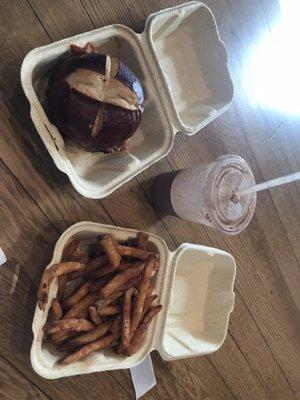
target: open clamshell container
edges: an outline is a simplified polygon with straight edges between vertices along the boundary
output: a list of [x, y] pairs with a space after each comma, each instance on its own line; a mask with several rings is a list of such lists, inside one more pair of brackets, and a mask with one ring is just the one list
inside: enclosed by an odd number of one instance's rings
[[[200, 2], [194, 1], [176, 7], [160, 11], [149, 16], [144, 33], [138, 34], [123, 25], [113, 25], [98, 29], [34, 49], [24, 59], [21, 70], [22, 85], [31, 107], [31, 117], [44, 143], [58, 168], [67, 174], [75, 189], [84, 196], [91, 198], [102, 198], [108, 195], [146, 168], [166, 155], [172, 149], [175, 134], [179, 131], [189, 135], [194, 134], [227, 109], [233, 97], [233, 86], [227, 66], [227, 53], [224, 45], [220, 39], [214, 17], [209, 8]], [[130, 150], [112, 154], [90, 153], [79, 149], [64, 141], [57, 128], [48, 120], [47, 113], [46, 88], [52, 67], [62, 55], [69, 51], [71, 44], [83, 45], [91, 41], [99, 51], [119, 58], [128, 65], [140, 80], [145, 92], [145, 110], [138, 130], [131, 140]]]
[[[34, 337], [31, 352], [31, 362], [34, 369], [38, 374], [48, 379], [52, 379], [74, 375], [118, 369], [131, 368], [142, 362], [145, 357], [153, 350], [158, 350], [162, 358], [166, 360], [172, 360], [207, 354], [216, 351], [222, 344], [226, 336], [230, 312], [233, 310], [235, 296], [233, 290], [236, 267], [233, 257], [224, 251], [199, 245], [183, 244], [174, 252], [169, 251], [164, 240], [154, 234], [149, 234], [152, 250], [158, 252], [160, 257], [160, 267], [154, 282], [155, 292], [158, 296], [156, 304], [163, 304], [163, 309], [150, 326], [140, 350], [130, 357], [115, 354], [112, 350], [107, 350], [93, 353], [83, 360], [67, 366], [59, 366], [56, 362], [63, 355], [55, 350], [50, 343], [42, 343], [43, 327], [46, 321], [52, 299], [56, 296], [57, 288], [57, 279], [52, 283], [47, 308], [43, 311], [36, 307], [32, 328]], [[75, 238], [89, 240], [92, 244], [96, 239], [96, 235], [108, 233], [118, 240], [123, 241], [136, 236], [138, 231], [89, 222], [81, 222], [72, 226], [62, 234], [55, 247], [53, 259], [47, 268], [60, 261], [64, 247], [71, 240]]]

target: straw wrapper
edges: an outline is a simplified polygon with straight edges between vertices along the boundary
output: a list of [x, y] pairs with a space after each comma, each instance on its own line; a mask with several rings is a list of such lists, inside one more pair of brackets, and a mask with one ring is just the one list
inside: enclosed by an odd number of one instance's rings
[[6, 263], [7, 259], [5, 254], [1, 247], [0, 248], [0, 265], [4, 265], [2, 264]]
[[152, 362], [150, 354], [142, 363], [137, 366], [130, 369], [132, 381], [133, 382], [136, 398], [137, 400], [141, 397], [156, 385], [156, 380]]

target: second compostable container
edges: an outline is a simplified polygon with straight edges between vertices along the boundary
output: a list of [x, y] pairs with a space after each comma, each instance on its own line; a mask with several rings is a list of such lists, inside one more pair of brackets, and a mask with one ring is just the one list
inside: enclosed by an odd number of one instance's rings
[[[31, 351], [31, 362], [34, 369], [38, 374], [48, 379], [52, 379], [74, 375], [109, 370], [130, 368], [140, 364], [151, 351], [158, 350], [162, 358], [166, 360], [173, 360], [212, 353], [220, 348], [226, 336], [230, 312], [233, 310], [235, 296], [233, 290], [236, 269], [236, 265], [233, 257], [224, 251], [199, 245], [183, 244], [174, 252], [170, 252], [164, 240], [157, 235], [149, 234], [150, 249], [160, 254], [160, 267], [154, 282], [154, 292], [158, 295], [157, 304], [162, 304], [162, 311], [150, 326], [141, 348], [136, 353], [129, 357], [116, 354], [111, 349], [91, 354], [86, 358], [69, 365], [60, 365], [56, 363], [62, 355], [55, 349], [51, 343], [43, 343], [43, 327], [46, 322], [51, 303], [57, 292], [57, 279], [51, 285], [47, 306], [43, 312], [36, 306], [32, 327], [34, 336]], [[125, 241], [136, 236], [139, 231], [89, 222], [81, 222], [72, 226], [63, 233], [56, 244], [52, 260], [47, 268], [61, 261], [63, 250], [68, 243], [75, 238], [93, 243], [99, 235], [110, 234], [119, 241]]]

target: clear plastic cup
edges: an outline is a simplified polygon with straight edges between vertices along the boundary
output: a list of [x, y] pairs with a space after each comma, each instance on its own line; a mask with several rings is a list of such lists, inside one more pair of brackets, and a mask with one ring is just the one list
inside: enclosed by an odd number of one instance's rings
[[225, 155], [220, 157], [215, 161], [211, 163], [173, 172], [166, 174], [159, 175], [153, 183], [151, 193], [152, 201], [155, 207], [165, 214], [174, 215], [184, 220], [204, 224], [230, 235], [238, 234], [246, 228], [252, 219], [255, 210], [256, 202], [256, 193], [251, 193], [241, 196], [237, 196], [238, 192], [256, 184], [252, 170], [243, 158], [235, 155]]

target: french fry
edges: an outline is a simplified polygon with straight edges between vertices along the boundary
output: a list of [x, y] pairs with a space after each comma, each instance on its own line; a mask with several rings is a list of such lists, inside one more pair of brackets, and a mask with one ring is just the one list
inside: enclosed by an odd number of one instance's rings
[[126, 246], [120, 245], [116, 247], [116, 251], [122, 256], [132, 257], [137, 258], [142, 260], [146, 260], [149, 254], [151, 254], [147, 251], [142, 249]]
[[59, 276], [72, 273], [73, 272], [77, 272], [86, 271], [86, 264], [84, 263], [79, 262], [75, 261], [66, 261], [57, 264], [51, 268], [55, 269], [57, 277], [58, 276]]
[[105, 335], [110, 329], [112, 325], [112, 320], [109, 320], [96, 327], [88, 332], [75, 337], [65, 344], [64, 349], [69, 349], [69, 348], [81, 346], [91, 342], [93, 342], [98, 339]]
[[89, 315], [91, 319], [95, 326], [98, 326], [103, 322], [97, 311], [97, 308], [94, 306], [90, 306], [88, 309]]
[[120, 332], [116, 332], [118, 333], [112, 333], [97, 340], [93, 342], [87, 344], [81, 347], [81, 348], [62, 359], [61, 359], [59, 363], [65, 365], [73, 363], [83, 358], [85, 358], [90, 354], [96, 351], [101, 350], [107, 347], [117, 339], [120, 337]]
[[65, 310], [67, 310], [80, 301], [90, 290], [90, 289], [92, 283], [91, 281], [87, 281], [75, 289], [72, 294], [65, 299], [62, 304], [62, 308]]
[[111, 332], [114, 333], [118, 333], [116, 332], [120, 331], [121, 325], [121, 315], [119, 315], [113, 322], [111, 328]]
[[62, 259], [62, 261], [76, 261], [83, 262], [87, 261], [88, 257], [88, 248], [87, 244], [83, 243], [78, 240], [75, 239], [67, 246], [63, 252]]
[[52, 267], [45, 270], [41, 279], [40, 284], [38, 289], [37, 298], [38, 305], [41, 310], [44, 310], [48, 301], [48, 295], [50, 288], [51, 285], [55, 277], [55, 271]]
[[116, 267], [109, 263], [108, 263], [103, 266], [95, 270], [90, 273], [90, 276], [94, 278], [99, 278], [111, 273], [115, 271], [116, 271]]
[[100, 242], [100, 243], [110, 262], [114, 267], [116, 267], [120, 264], [121, 258], [121, 257], [116, 250], [116, 248], [113, 243], [112, 239], [110, 235], [106, 235]]
[[[151, 295], [153, 296], [149, 296], [146, 298], [143, 310], [141, 319], [143, 319], [145, 314], [148, 310], [153, 301], [157, 298], [157, 295]], [[129, 345], [125, 343], [125, 345], [121, 342], [117, 348], [116, 349], [116, 353], [119, 354], [123, 354], [128, 346]], [[129, 341], [131, 341], [133, 334], [132, 329], [130, 332]]]
[[121, 311], [121, 307], [116, 305], [109, 305], [111, 306], [106, 306], [106, 307], [99, 310], [98, 308], [98, 314], [101, 316], [112, 315], [119, 314]]
[[92, 271], [90, 274], [91, 277], [95, 278], [99, 278], [111, 273], [114, 272], [121, 270], [123, 271], [133, 266], [133, 264], [126, 263], [122, 263], [122, 262], [117, 266], [119, 267], [115, 267], [110, 263], [108, 263], [105, 265], [96, 270]]
[[87, 273], [87, 272], [85, 269], [84, 271], [74, 272], [67, 275], [67, 282], [69, 282], [74, 280], [80, 277], [84, 277]]
[[144, 267], [144, 263], [141, 263], [133, 265], [133, 267], [129, 268], [125, 271], [120, 273], [117, 275], [100, 290], [101, 294], [104, 299], [114, 292], [120, 290], [125, 283], [126, 282], [133, 278], [137, 276], [143, 271]]
[[105, 276], [104, 278], [97, 280], [91, 283], [90, 290], [92, 292], [99, 292], [101, 288], [107, 284], [112, 278], [111, 276]]
[[88, 307], [94, 304], [99, 298], [99, 293], [95, 292], [89, 292], [87, 295], [82, 298], [79, 302], [72, 306], [64, 316], [63, 319], [81, 318], [85, 317], [88, 313]]
[[56, 297], [52, 301], [51, 306], [51, 310], [52, 316], [56, 319], [61, 319], [62, 315], [63, 315], [63, 311], [61, 306]]
[[98, 311], [104, 308], [114, 301], [121, 297], [122, 296], [124, 292], [122, 291], [116, 291], [118, 292], [114, 292], [110, 295], [104, 300], [103, 299], [100, 305], [99, 303]]
[[73, 240], [68, 244], [67, 245], [63, 251], [62, 257], [62, 261], [68, 261], [70, 260], [70, 256], [75, 252], [78, 247], [79, 243], [79, 241], [75, 239], [76, 240]]
[[[139, 275], [131, 279], [124, 283], [124, 284], [121, 288], [120, 286], [120, 290], [125, 291], [132, 287], [138, 286], [142, 278], [142, 276], [140, 273]], [[134, 295], [136, 295], [136, 291], [134, 291]]]
[[63, 275], [59, 277], [58, 278], [58, 284], [57, 298], [60, 303], [63, 299], [66, 288], [68, 277], [68, 275]]
[[119, 344], [119, 340], [116, 340], [114, 341], [107, 347], [110, 348], [113, 350], [115, 350], [115, 349], [118, 345]]
[[70, 261], [87, 262], [88, 258], [87, 251], [78, 249], [70, 258], [69, 261]]
[[148, 241], [149, 237], [149, 235], [143, 232], [138, 232], [137, 237], [137, 244], [139, 249], [147, 250]]
[[157, 258], [153, 255], [149, 255], [146, 261], [145, 267], [141, 282], [140, 281], [139, 288], [140, 292], [138, 294], [135, 301], [133, 308], [131, 326], [131, 335], [132, 337], [140, 322], [144, 306], [146, 296], [150, 281], [154, 263]]
[[152, 304], [154, 300], [155, 301], [158, 296], [156, 295], [150, 295], [146, 297], [143, 310], [142, 314], [141, 319], [143, 319], [145, 314], [149, 308], [151, 304]]
[[107, 255], [101, 255], [98, 257], [93, 259], [86, 263], [86, 269], [82, 271], [76, 272], [74, 272], [68, 275], [68, 281], [70, 281], [78, 278], [79, 277], [83, 276], [99, 268], [104, 265], [108, 262], [108, 258]]
[[152, 274], [151, 276], [153, 277], [156, 273], [158, 270], [160, 266], [159, 260], [156, 260], [153, 265], [153, 269]]
[[161, 305], [150, 308], [148, 311], [147, 311], [144, 318], [141, 323], [140, 323], [131, 340], [130, 345], [127, 347], [126, 352], [126, 356], [130, 356], [136, 352], [139, 348], [150, 324], [153, 318], [161, 311], [162, 307]]
[[96, 270], [101, 267], [108, 263], [108, 258], [106, 254], [105, 255], [101, 255], [98, 257], [91, 260], [87, 263], [87, 271], [90, 272]]
[[69, 261], [87, 262], [89, 258], [88, 255], [88, 249], [87, 245], [80, 243], [79, 244], [77, 248], [70, 256], [68, 260]]
[[64, 331], [64, 333], [71, 331], [75, 331], [77, 332], [84, 331], [88, 331], [94, 328], [94, 325], [89, 321], [85, 319], [60, 319], [60, 320], [52, 322], [46, 324], [43, 329], [48, 333], [52, 334], [60, 331]]
[[125, 348], [129, 345], [130, 341], [130, 334], [131, 314], [131, 301], [133, 292], [133, 288], [132, 287], [126, 291], [122, 307], [122, 330], [121, 343]]
[[78, 335], [78, 332], [71, 331], [67, 332], [63, 331], [59, 331], [51, 335], [51, 341], [56, 345], [60, 345], [67, 340], [69, 340], [72, 338], [73, 338]]
[[146, 292], [146, 297], [152, 295], [152, 293], [154, 290], [154, 288], [152, 284], [150, 282]]
[[89, 252], [91, 257], [91, 259], [97, 258], [103, 254], [102, 249], [99, 242], [101, 238], [99, 237], [97, 237], [95, 242], [91, 244], [90, 244], [89, 248]]

